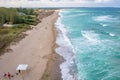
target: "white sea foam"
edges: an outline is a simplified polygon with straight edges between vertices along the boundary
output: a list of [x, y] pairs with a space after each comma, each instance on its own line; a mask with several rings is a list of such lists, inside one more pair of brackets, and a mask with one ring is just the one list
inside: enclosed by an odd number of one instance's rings
[[113, 17], [109, 15], [105, 15], [103, 16], [99, 16], [92, 18], [96, 21], [112, 21], [117, 20], [117, 18], [113, 18]]
[[93, 31], [81, 31], [83, 37], [87, 39], [89, 41], [94, 44], [100, 43], [99, 37], [97, 36], [100, 36]]
[[88, 15], [84, 13], [80, 13], [82, 14], [73, 15], [65, 16], [63, 17], [74, 17], [83, 16]]
[[82, 13], [87, 11], [83, 11], [81, 10], [82, 11], [77, 11], [74, 9], [68, 9], [68, 11], [63, 9], [62, 10], [61, 12], [66, 13], [70, 13], [70, 11], [78, 13]]
[[115, 34], [111, 33], [108, 34], [111, 36], [115, 36]]
[[63, 62], [60, 66], [63, 80], [75, 80], [73, 75], [70, 74], [70, 66], [71, 68], [74, 62], [73, 60], [74, 58], [74, 51], [71, 43], [68, 37], [67, 38], [67, 33], [66, 29], [65, 29], [63, 24], [61, 22], [61, 16], [63, 15], [59, 14], [60, 16], [57, 21], [56, 24], [56, 26], [58, 33], [57, 37], [56, 42], [59, 46], [60, 47], [56, 48], [56, 52], [62, 56], [63, 56], [64, 60], [65, 58], [65, 62]]
[[71, 13], [69, 11], [61, 10], [61, 13]]
[[102, 23], [100, 24], [104, 27], [108, 26], [108, 24], [104, 24]]

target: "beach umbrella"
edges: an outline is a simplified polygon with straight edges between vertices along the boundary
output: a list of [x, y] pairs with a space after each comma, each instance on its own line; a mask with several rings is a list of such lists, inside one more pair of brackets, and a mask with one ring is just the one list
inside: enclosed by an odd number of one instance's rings
[[28, 65], [26, 64], [19, 64], [16, 70], [27, 70]]
[[[28, 66], [27, 64], [19, 64], [17, 68], [15, 69], [20, 72], [25, 71], [27, 70]], [[23, 74], [21, 75], [23, 80], [24, 80]]]

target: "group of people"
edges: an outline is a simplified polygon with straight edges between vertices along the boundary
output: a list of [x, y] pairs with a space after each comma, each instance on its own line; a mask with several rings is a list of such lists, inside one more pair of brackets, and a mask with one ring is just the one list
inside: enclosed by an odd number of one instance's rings
[[5, 72], [3, 75], [4, 79], [5, 78], [9, 77], [7, 78], [10, 80], [12, 76], [11, 75], [8, 71], [7, 75]]
[[[4, 79], [8, 78], [10, 80], [11, 80], [11, 78], [15, 76], [11, 75], [8, 71], [8, 73], [4, 73], [3, 75]], [[17, 76], [19, 72], [20, 73], [22, 71], [18, 70], [18, 73], [16, 73]]]

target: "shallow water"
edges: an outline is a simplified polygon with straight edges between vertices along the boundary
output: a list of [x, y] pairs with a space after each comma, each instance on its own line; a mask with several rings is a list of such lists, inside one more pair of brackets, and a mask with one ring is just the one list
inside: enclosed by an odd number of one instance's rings
[[81, 8], [79, 9], [68, 9], [60, 11], [60, 16], [56, 23], [58, 34], [56, 43], [61, 47], [59, 47], [55, 51], [64, 57], [66, 61], [62, 64], [60, 66], [62, 70], [62, 76], [63, 80], [120, 80], [120, 9], [114, 8]]

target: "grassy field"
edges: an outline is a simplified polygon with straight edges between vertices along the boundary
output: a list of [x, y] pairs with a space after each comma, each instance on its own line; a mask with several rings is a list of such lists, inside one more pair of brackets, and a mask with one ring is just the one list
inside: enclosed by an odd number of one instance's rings
[[20, 33], [24, 32], [25, 32], [25, 31], [30, 29], [30, 26], [26, 24], [20, 24], [22, 25], [11, 27], [7, 27], [5, 28], [1, 27], [0, 30], [0, 55], [2, 55], [2, 54], [5, 50], [5, 48], [9, 45], [11, 44], [9, 43], [16, 41], [16, 39], [22, 39], [24, 36], [25, 35]]

